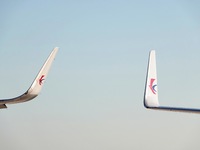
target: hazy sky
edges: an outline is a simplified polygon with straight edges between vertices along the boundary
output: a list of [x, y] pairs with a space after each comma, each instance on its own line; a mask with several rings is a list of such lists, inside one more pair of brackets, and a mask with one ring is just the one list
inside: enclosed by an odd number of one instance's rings
[[40, 96], [29, 102], [13, 105], [8, 105], [8, 109], [0, 110], [1, 123], [0, 146], [2, 150], [113, 150], [131, 150], [135, 149], [146, 150], [177, 150], [200, 149], [199, 139], [200, 131], [200, 115], [147, 110], [143, 106], [143, 94], [149, 50], [155, 49], [157, 56], [159, 96], [161, 105], [196, 107], [200, 108], [199, 86], [200, 80], [200, 58], [200, 2], [196, 0], [180, 1], [169, 0], [165, 1], [155, 0], [148, 1], [120, 0], [93, 1], [59, 0], [44, 1], [38, 0], [12, 0], [8, 1], [2, 0], [0, 4], [0, 59], [1, 81], [0, 97], [5, 98], [17, 96], [25, 91], [29, 87], [41, 66], [51, 51], [57, 45], [60, 49]]

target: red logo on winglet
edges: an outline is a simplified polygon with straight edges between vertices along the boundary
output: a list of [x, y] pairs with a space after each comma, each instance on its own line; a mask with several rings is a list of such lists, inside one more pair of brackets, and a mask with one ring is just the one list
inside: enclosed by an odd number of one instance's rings
[[44, 80], [46, 79], [44, 79], [45, 75], [42, 75], [40, 79], [39, 80], [39, 85], [42, 85]]
[[156, 88], [156, 86], [158, 85], [154, 84], [155, 79], [153, 78], [151, 78], [149, 87], [150, 87], [151, 90], [153, 94], [157, 94], [155, 93], [157, 92], [155, 88]]

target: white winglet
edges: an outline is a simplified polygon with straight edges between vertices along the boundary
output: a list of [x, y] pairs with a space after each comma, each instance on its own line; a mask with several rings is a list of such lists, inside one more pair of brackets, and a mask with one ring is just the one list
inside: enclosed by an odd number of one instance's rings
[[57, 47], [53, 49], [53, 50], [42, 67], [37, 76], [28, 90], [23, 94], [15, 98], [8, 99], [4, 99], [0, 100], [0, 109], [3, 108], [7, 108], [6, 104], [10, 104], [19, 103], [23, 102], [28, 101], [36, 97], [40, 92], [42, 88], [44, 82], [47, 76], [53, 61], [57, 53], [58, 49], [58, 47]]
[[145, 87], [144, 102], [144, 106], [148, 108], [149, 107], [157, 107], [159, 106], [158, 97], [157, 79], [156, 63], [155, 50], [152, 50], [151, 52], [150, 50], [149, 59], [147, 71], [146, 83]]
[[174, 107], [163, 106], [159, 106], [158, 96], [157, 79], [156, 62], [155, 50], [154, 50], [150, 51], [150, 52], [148, 65], [146, 81], [145, 85], [144, 98], [144, 105], [146, 108], [160, 110], [171, 111], [180, 112], [195, 113], [199, 114], [200, 113], [200, 109], [192, 108]]
[[50, 55], [41, 69], [34, 81], [28, 91], [30, 93], [34, 95], [38, 95], [40, 92], [42, 88], [44, 82], [48, 74], [49, 70], [56, 55], [58, 50], [58, 47], [57, 47], [55, 48], [54, 48]]

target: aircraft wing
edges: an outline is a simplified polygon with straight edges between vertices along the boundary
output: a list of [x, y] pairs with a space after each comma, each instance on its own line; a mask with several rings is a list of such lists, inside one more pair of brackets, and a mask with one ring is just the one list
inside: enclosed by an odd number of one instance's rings
[[53, 50], [42, 67], [39, 72], [29, 89], [23, 94], [17, 97], [8, 99], [0, 99], [0, 109], [3, 108], [7, 108], [6, 104], [12, 104], [24, 102], [28, 101], [36, 97], [40, 92], [43, 86], [43, 84], [47, 76], [53, 61], [57, 53], [58, 49], [58, 47], [57, 47], [53, 49]]
[[192, 108], [174, 107], [164, 106], [160, 106], [159, 104], [158, 95], [157, 78], [156, 63], [156, 59], [155, 50], [151, 50], [149, 55], [149, 59], [147, 71], [146, 81], [145, 85], [144, 98], [144, 106], [149, 109], [161, 110], [170, 111], [180, 112], [195, 113], [200, 113], [200, 109]]

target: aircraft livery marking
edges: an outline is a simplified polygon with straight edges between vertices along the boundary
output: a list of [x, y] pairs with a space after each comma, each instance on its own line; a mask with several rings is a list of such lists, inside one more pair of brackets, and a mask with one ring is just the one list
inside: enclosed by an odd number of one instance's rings
[[45, 76], [43, 74], [39, 80], [39, 85], [42, 85], [44, 80], [46, 80], [44, 78]]
[[151, 90], [153, 94], [157, 94], [155, 93], [157, 92], [155, 88], [156, 88], [157, 84], [154, 84], [155, 79], [153, 78], [151, 78], [149, 87], [150, 87]]

